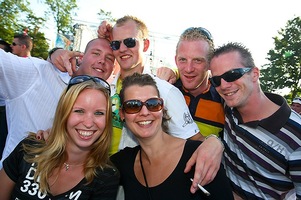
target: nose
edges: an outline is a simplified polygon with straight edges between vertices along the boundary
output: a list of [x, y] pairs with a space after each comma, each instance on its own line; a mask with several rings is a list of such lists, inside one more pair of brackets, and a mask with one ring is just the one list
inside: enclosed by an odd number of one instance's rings
[[92, 116], [89, 114], [88, 114], [84, 117], [83, 124], [86, 128], [92, 128], [94, 124], [94, 120], [93, 116]]
[[187, 61], [187, 66], [185, 67], [185, 71], [188, 72], [193, 72], [194, 70], [193, 64], [190, 60], [188, 63]]
[[139, 113], [141, 115], [149, 115], [149, 111], [146, 106], [147, 105], [143, 105]]

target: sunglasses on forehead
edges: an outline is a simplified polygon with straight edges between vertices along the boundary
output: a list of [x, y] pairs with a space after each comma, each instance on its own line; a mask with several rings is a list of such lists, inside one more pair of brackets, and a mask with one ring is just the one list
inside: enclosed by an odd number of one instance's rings
[[214, 87], [217, 87], [221, 85], [221, 79], [223, 79], [227, 82], [232, 82], [237, 80], [242, 77], [245, 73], [249, 72], [252, 68], [251, 67], [247, 67], [245, 68], [239, 68], [230, 70], [219, 76], [214, 76], [210, 78], [209, 79], [211, 83]]
[[111, 91], [110, 89], [110, 85], [104, 80], [100, 78], [96, 77], [94, 77], [86, 75], [79, 75], [81, 76], [76, 76], [70, 79], [70, 80], [68, 84], [67, 90], [65, 91], [67, 91], [74, 85], [78, 84], [91, 80], [105, 88], [108, 92], [110, 96]]
[[162, 110], [163, 106], [163, 99], [161, 98], [151, 98], [143, 102], [139, 100], [131, 100], [125, 101], [122, 105], [122, 109], [128, 114], [134, 114], [140, 112], [143, 106], [145, 105], [148, 110], [152, 112], [156, 112]]
[[200, 27], [191, 27], [187, 29], [183, 32], [185, 33], [186, 32], [197, 31], [199, 32], [209, 40], [212, 42], [213, 42], [213, 38], [210, 32], [206, 28]]
[[127, 38], [122, 41], [120, 41], [116, 40], [111, 42], [110, 45], [112, 49], [113, 50], [115, 51], [119, 49], [122, 42], [123, 42], [126, 47], [128, 48], [132, 48], [136, 46], [136, 43], [137, 39], [135, 38]]

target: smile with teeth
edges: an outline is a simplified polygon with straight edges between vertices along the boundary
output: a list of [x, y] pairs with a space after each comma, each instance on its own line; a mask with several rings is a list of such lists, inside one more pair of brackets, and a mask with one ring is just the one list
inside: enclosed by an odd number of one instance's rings
[[125, 55], [120, 57], [123, 59], [126, 59], [131, 57], [129, 55]]
[[142, 121], [137, 123], [140, 125], [147, 125], [151, 123], [153, 121]]
[[237, 91], [226, 93], [223, 94], [226, 96], [231, 96], [235, 94], [238, 90], [235, 90]]
[[82, 136], [86, 137], [90, 136], [95, 132], [93, 131], [78, 131], [78, 133]]
[[97, 71], [100, 72], [105, 72], [103, 70], [98, 68], [93, 68]]

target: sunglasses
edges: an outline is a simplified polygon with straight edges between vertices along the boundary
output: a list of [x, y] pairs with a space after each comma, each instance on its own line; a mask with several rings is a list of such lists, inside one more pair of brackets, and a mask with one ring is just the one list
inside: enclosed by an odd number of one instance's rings
[[121, 44], [121, 42], [123, 42], [127, 48], [132, 48], [136, 46], [136, 43], [137, 39], [135, 38], [127, 38], [122, 41], [120, 41], [116, 40], [111, 42], [110, 45], [112, 49], [113, 50], [115, 51], [119, 49]]
[[14, 46], [19, 45], [21, 45], [14, 42], [11, 44]]
[[110, 85], [104, 80], [100, 78], [96, 77], [94, 77], [86, 75], [79, 75], [81, 76], [76, 76], [70, 79], [69, 83], [68, 84], [67, 90], [65, 91], [67, 91], [74, 85], [78, 84], [91, 80], [98, 84], [100, 84], [102, 86], [108, 91], [109, 95], [111, 94]]
[[239, 68], [230, 70], [219, 76], [214, 76], [210, 78], [209, 79], [211, 83], [214, 87], [217, 87], [221, 85], [221, 81], [222, 77], [226, 82], [232, 82], [237, 80], [242, 77], [245, 73], [249, 72], [252, 68], [248, 67], [244, 68]]
[[213, 42], [213, 38], [210, 32], [206, 28], [200, 27], [191, 27], [187, 29], [183, 32], [183, 34], [187, 32], [197, 31], [199, 32], [203, 35], [209, 40], [212, 42]]
[[134, 114], [140, 112], [144, 104], [148, 110], [152, 112], [156, 112], [162, 110], [163, 106], [163, 99], [161, 98], [151, 98], [143, 102], [139, 100], [131, 100], [125, 101], [122, 105], [122, 109], [128, 114]]

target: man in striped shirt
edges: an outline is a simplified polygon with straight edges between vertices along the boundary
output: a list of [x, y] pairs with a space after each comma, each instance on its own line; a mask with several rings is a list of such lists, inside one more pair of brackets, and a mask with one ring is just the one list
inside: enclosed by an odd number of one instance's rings
[[261, 90], [259, 80], [260, 72], [256, 66], [249, 50], [239, 43], [229, 43], [215, 50], [209, 65], [213, 76], [210, 79], [211, 83], [225, 101], [226, 122], [224, 129], [224, 141], [225, 145], [224, 158], [223, 162], [226, 169], [227, 175], [230, 179], [236, 199], [301, 199], [301, 119], [299, 115], [292, 111], [284, 98], [276, 94], [265, 93]]

